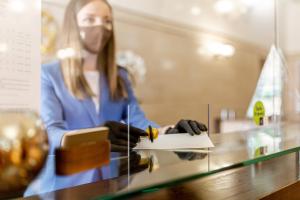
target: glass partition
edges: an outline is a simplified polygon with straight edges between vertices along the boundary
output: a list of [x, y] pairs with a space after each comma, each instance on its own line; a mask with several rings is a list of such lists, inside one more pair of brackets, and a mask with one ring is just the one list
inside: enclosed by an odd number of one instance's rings
[[284, 76], [285, 74], [284, 83], [284, 98], [283, 105], [284, 115], [284, 119], [288, 121], [299, 121], [299, 53], [299, 49], [296, 44], [298, 44], [300, 40], [299, 33], [300, 33], [300, 29], [298, 24], [291, 21], [299, 16], [299, 12], [300, 6], [299, 2], [295, 1], [287, 0], [289, 1], [277, 1], [277, 14], [278, 12], [277, 21], [277, 29], [278, 47], [282, 53], [282, 55], [284, 62]]
[[[122, 122], [149, 132], [150, 125], [154, 132], [158, 128], [160, 135], [166, 134], [169, 125], [175, 126], [182, 120], [194, 120], [207, 126], [207, 131], [202, 131], [202, 135], [207, 133], [215, 147], [209, 148], [179, 149], [138, 149], [115, 154], [111, 159], [110, 166], [106, 168], [108, 177], [98, 176], [94, 173], [89, 176], [85, 176], [88, 180], [84, 182], [79, 173], [73, 177], [54, 177], [54, 157], [49, 157], [46, 167], [53, 174], [48, 179], [52, 184], [41, 185], [35, 194], [69, 188], [99, 181], [108, 181], [108, 188], [102, 188], [98, 198], [111, 198], [143, 192], [147, 192], [234, 168], [254, 164], [283, 155], [299, 151], [300, 145], [298, 134], [299, 124], [290, 122], [297, 119], [299, 107], [298, 103], [297, 68], [299, 64], [297, 53], [287, 53], [289, 48], [296, 51], [297, 47], [294, 42], [299, 35], [288, 17], [296, 17], [299, 6], [296, 1], [220, 0], [191, 1], [173, 0], [126, 0], [122, 1], [110, 0], [114, 15], [113, 20], [117, 51], [115, 59], [121, 71], [125, 71], [125, 83], [127, 84], [128, 100], [123, 102], [126, 108], [122, 114]], [[43, 63], [76, 55], [74, 48], [62, 47], [61, 31], [63, 24], [63, 17], [68, 1], [43, 0], [43, 38], [42, 45]], [[118, 112], [120, 103], [111, 101], [107, 104], [101, 104], [107, 115]], [[44, 170], [36, 181], [40, 180], [47, 172]], [[132, 134], [131, 127], [127, 126], [128, 136]], [[51, 187], [59, 182], [62, 184], [59, 188]], [[149, 137], [142, 137], [141, 141], [149, 140]], [[111, 119], [103, 115], [101, 119]], [[92, 171], [99, 173], [99, 168]]]
[[[275, 4], [274, 0], [267, 0], [263, 2], [242, 0], [237, 1], [225, 0], [203, 1], [192, 1], [186, 4], [179, 0], [175, 1], [140, 1], [130, 0], [121, 2], [110, 0], [114, 13], [114, 21], [117, 51], [117, 63], [121, 66], [126, 68], [130, 76], [135, 94], [148, 115], [153, 121], [166, 121], [171, 120], [158, 113], [164, 105], [172, 103], [174, 107], [172, 111], [176, 110], [177, 106], [185, 105], [185, 112], [192, 116], [199, 115], [198, 110], [189, 110], [188, 106], [192, 107], [201, 104], [217, 105], [218, 109], [211, 113], [212, 121], [225, 117], [221, 115], [234, 115], [234, 119], [239, 121], [252, 120], [254, 103], [261, 100], [265, 108], [265, 117], [270, 119], [282, 112], [283, 81], [280, 69], [275, 67], [277, 56], [283, 53], [279, 52], [274, 30], [276, 29]], [[63, 25], [63, 14], [68, 2], [59, 2], [52, 0], [48, 0], [43, 3], [44, 33], [45, 52], [43, 62], [60, 58], [61, 53], [65, 54], [72, 53], [60, 48], [60, 32]], [[212, 132], [220, 131], [213, 128]], [[206, 116], [207, 112], [199, 114]]]

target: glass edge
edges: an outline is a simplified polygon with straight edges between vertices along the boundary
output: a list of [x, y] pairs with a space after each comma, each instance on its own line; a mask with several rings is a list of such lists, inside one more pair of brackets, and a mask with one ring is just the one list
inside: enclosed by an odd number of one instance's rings
[[252, 159], [234, 164], [226, 167], [214, 170], [204, 173], [196, 174], [177, 179], [175, 179], [154, 185], [137, 189], [135, 189], [131, 191], [118, 194], [111, 194], [93, 198], [95, 200], [103, 200], [118, 199], [122, 199], [134, 196], [139, 194], [143, 194], [155, 192], [160, 190], [166, 188], [180, 184], [186, 182], [194, 180], [215, 174], [221, 172], [225, 172], [225, 171], [238, 168], [252, 165], [256, 164], [260, 162], [283, 156], [288, 154], [293, 153], [300, 151], [300, 146], [290, 149], [289, 149], [272, 154], [271, 154], [254, 159]]

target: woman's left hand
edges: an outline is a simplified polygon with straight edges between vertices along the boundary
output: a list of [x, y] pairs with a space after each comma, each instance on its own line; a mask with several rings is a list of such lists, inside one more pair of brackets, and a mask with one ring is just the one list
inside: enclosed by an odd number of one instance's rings
[[175, 126], [174, 128], [170, 128], [164, 133], [167, 134], [185, 133], [188, 133], [192, 135], [200, 135], [202, 131], [203, 132], [207, 131], [207, 128], [205, 124], [192, 120], [180, 120]]
[[[104, 125], [109, 128], [109, 139], [111, 143], [111, 151], [114, 152], [127, 152], [128, 148], [128, 140], [129, 142], [130, 151], [135, 147], [139, 140], [141, 136], [146, 136], [148, 135], [145, 131], [132, 126], [129, 126], [129, 134], [128, 131], [128, 125], [119, 122], [113, 121], [109, 121], [104, 124]], [[128, 138], [128, 134], [129, 136], [129, 141]]]

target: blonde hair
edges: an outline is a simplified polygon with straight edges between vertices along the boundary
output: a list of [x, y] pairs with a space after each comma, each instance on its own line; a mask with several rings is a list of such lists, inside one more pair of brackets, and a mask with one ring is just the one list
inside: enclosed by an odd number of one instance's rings
[[[63, 24], [61, 42], [62, 48], [69, 48], [74, 49], [77, 55], [67, 58], [61, 59], [61, 68], [63, 75], [64, 80], [66, 85], [68, 89], [76, 98], [81, 99], [94, 96], [94, 94], [91, 89], [83, 73], [82, 60], [82, 45], [80, 41], [80, 37], [79, 28], [77, 24], [77, 14], [80, 10], [83, 7], [90, 2], [94, 1], [96, 0], [71, 0], [66, 9]], [[117, 100], [128, 97], [128, 93], [127, 93], [124, 80], [120, 76], [118, 72], [118, 68], [115, 61], [115, 38], [114, 33], [112, 28], [112, 34], [110, 39], [102, 51], [98, 54], [98, 66], [100, 66], [99, 71], [103, 74], [108, 85], [109, 89], [110, 96], [112, 100]], [[106, 0], [100, 0], [107, 4], [112, 12], [112, 8]]]

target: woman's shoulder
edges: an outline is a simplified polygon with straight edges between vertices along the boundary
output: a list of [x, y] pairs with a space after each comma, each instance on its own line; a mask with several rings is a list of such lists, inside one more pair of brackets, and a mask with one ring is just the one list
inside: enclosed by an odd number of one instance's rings
[[60, 65], [61, 67], [60, 61], [55, 61], [47, 63], [46, 63], [42, 65], [41, 70], [41, 76], [42, 80], [47, 80], [52, 82], [52, 81], [57, 84], [58, 83], [63, 79], [62, 76], [63, 78]]
[[53, 71], [60, 70], [60, 62], [61, 61], [56, 60], [46, 63], [42, 64], [42, 71], [50, 71], [48, 72]]
[[60, 61], [56, 60], [48, 63], [42, 64], [41, 71], [42, 75], [56, 75], [60, 73]]

